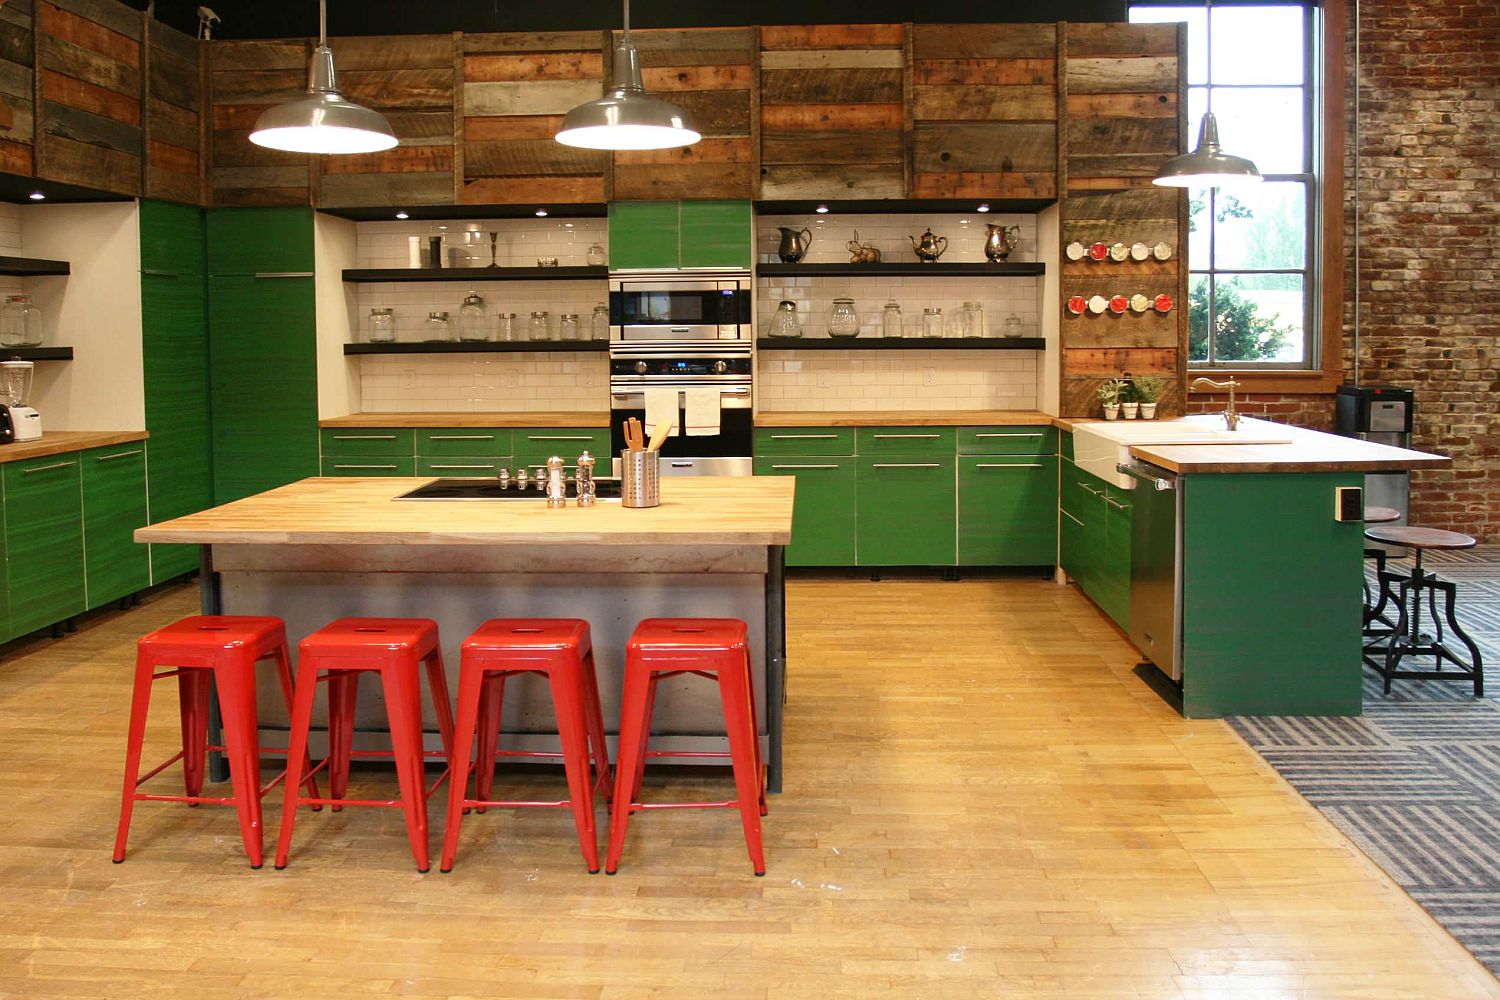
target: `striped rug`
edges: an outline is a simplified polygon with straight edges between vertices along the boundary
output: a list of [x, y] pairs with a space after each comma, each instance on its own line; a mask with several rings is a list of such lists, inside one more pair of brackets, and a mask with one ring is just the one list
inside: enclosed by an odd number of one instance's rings
[[1364, 716], [1357, 718], [1238, 717], [1228, 720], [1239, 734], [1485, 965], [1500, 975], [1500, 700], [1500, 579], [1500, 545], [1426, 556], [1423, 565], [1458, 584], [1458, 618], [1481, 649], [1486, 669], [1486, 698], [1474, 699], [1469, 681], [1396, 681], [1389, 696], [1383, 695], [1381, 678], [1366, 669], [1363, 692]]

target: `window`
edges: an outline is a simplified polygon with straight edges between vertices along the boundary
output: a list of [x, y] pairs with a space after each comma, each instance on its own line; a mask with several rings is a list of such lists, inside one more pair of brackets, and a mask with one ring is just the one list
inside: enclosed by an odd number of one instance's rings
[[[1319, 366], [1316, 283], [1318, 198], [1316, 171], [1318, 108], [1316, 102], [1317, 8], [1300, 4], [1238, 4], [1211, 8], [1136, 1], [1131, 4], [1130, 19], [1134, 23], [1187, 21], [1188, 146], [1196, 146], [1198, 126], [1211, 101], [1226, 151], [1255, 161], [1266, 182], [1258, 185], [1189, 191], [1189, 365], [1194, 368], [1307, 369]], [[1211, 44], [1212, 80], [1207, 74]]]

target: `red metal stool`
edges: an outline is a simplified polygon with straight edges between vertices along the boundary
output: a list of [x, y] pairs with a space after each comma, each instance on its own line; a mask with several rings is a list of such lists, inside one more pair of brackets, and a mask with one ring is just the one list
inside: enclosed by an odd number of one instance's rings
[[[738, 808], [756, 876], [765, 875], [760, 817], [766, 815], [765, 772], [761, 758], [745, 622], [733, 619], [658, 618], [641, 621], [627, 644], [619, 744], [606, 873], [616, 873], [631, 813], [646, 809], [701, 808]], [[691, 674], [719, 682], [730, 753], [648, 751], [648, 741], [658, 681], [682, 674]], [[732, 763], [737, 795], [734, 800], [722, 802], [658, 803], [643, 804], [639, 800], [646, 759], [671, 757], [728, 758]]]
[[[153, 632], [139, 640], [127, 744], [123, 794], [113, 862], [123, 862], [134, 803], [142, 800], [235, 805], [245, 849], [254, 870], [263, 864], [262, 797], [288, 776], [285, 769], [267, 785], [260, 786], [260, 753], [265, 752], [259, 747], [254, 666], [262, 659], [275, 658], [278, 679], [288, 710], [294, 701], [283, 620], [274, 617], [192, 616]], [[139, 770], [153, 682], [177, 677], [181, 717], [182, 751], [141, 777]], [[207, 750], [227, 751], [232, 793], [229, 797], [202, 796]], [[179, 760], [184, 762], [185, 795], [142, 794], [138, 787]], [[216, 688], [225, 746], [210, 746], [207, 740], [211, 690]], [[316, 782], [310, 773], [301, 779], [316, 798]], [[158, 667], [175, 668], [158, 674]]]
[[[428, 619], [388, 618], [340, 618], [305, 638], [299, 645], [298, 681], [291, 722], [291, 758], [300, 761], [305, 757], [317, 682], [329, 682], [329, 754], [312, 772], [328, 767], [330, 797], [300, 796], [292, 777], [285, 798], [275, 868], [286, 867], [297, 806], [305, 804], [333, 806], [336, 811], [345, 805], [403, 808], [411, 849], [420, 873], [429, 870], [427, 800], [451, 773], [453, 724], [436, 623]], [[380, 673], [392, 747], [392, 751], [352, 751], [358, 674], [372, 671]], [[354, 800], [346, 798], [350, 757], [394, 758], [400, 792], [399, 800]], [[440, 751], [424, 751], [418, 669], [424, 662], [444, 748]], [[441, 757], [451, 763], [430, 787], [424, 787], [424, 762], [427, 757]]]
[[[488, 807], [571, 807], [583, 856], [591, 874], [599, 870], [594, 808], [596, 790], [610, 801], [610, 771], [588, 623], [578, 619], [493, 619], [484, 623], [462, 643], [457, 719], [445, 838], [439, 870], [447, 873], [453, 866], [462, 815], [471, 806], [482, 812]], [[561, 744], [561, 753], [497, 750], [506, 678], [525, 673], [544, 675], [549, 681]], [[562, 758], [569, 788], [569, 799], [562, 801], [503, 801], [490, 798], [497, 757]], [[475, 763], [475, 796], [467, 798], [469, 753], [477, 731], [479, 747]]]

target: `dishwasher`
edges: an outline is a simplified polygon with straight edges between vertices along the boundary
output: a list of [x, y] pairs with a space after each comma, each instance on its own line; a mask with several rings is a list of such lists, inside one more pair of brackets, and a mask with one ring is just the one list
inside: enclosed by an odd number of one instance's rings
[[1173, 473], [1137, 459], [1132, 464], [1117, 464], [1117, 470], [1134, 479], [1131, 530], [1130, 610], [1129, 633], [1131, 640], [1148, 660], [1175, 682], [1181, 683], [1183, 565], [1181, 560], [1183, 492], [1179, 478]]

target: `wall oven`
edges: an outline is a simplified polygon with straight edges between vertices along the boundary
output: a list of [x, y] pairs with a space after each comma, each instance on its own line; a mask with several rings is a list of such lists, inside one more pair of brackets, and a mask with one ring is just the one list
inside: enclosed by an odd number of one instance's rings
[[742, 341], [751, 342], [751, 298], [753, 285], [749, 271], [687, 271], [653, 272], [619, 272], [610, 278], [609, 305], [612, 343]]
[[[751, 372], [751, 341], [706, 344], [654, 343], [615, 343], [610, 350], [611, 434], [617, 476], [619, 452], [624, 449], [623, 423], [631, 417], [647, 421], [648, 392], [674, 418], [677, 428], [662, 448], [661, 471], [663, 475], [752, 475], [753, 402]], [[690, 392], [701, 405], [709, 407], [716, 398], [717, 433], [688, 436], [683, 431], [689, 421]]]

